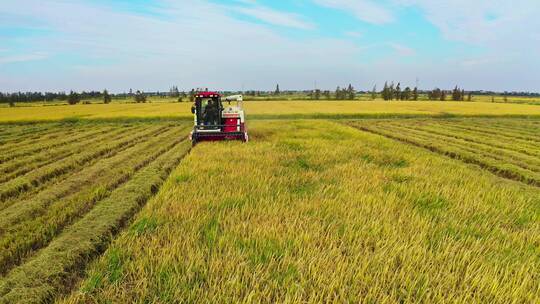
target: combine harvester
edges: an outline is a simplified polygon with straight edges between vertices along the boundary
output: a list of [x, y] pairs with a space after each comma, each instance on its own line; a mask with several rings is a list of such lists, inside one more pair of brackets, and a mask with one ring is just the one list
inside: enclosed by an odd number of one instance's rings
[[[195, 94], [195, 102], [191, 110], [194, 115], [194, 128], [190, 135], [193, 146], [199, 142], [204, 141], [241, 140], [244, 142], [248, 142], [248, 135], [245, 123], [245, 117], [243, 107], [243, 95], [237, 95], [225, 97], [216, 92], [203, 92]], [[226, 101], [228, 104], [224, 109], [222, 101]], [[230, 105], [234, 101], [237, 105]]]

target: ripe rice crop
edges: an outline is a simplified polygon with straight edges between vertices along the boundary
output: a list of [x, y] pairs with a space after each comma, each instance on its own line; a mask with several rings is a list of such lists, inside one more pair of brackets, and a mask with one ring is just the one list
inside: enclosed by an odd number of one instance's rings
[[[472, 116], [529, 116], [540, 115], [540, 106], [528, 104], [511, 104], [480, 102], [459, 102], [411, 101], [379, 101], [245, 101], [245, 107], [250, 119], [286, 118], [290, 119], [305, 118], [348, 118], [379, 117], [436, 116], [449, 116], [453, 115]], [[0, 122], [12, 122], [41, 120], [48, 121], [63, 119], [83, 120], [88, 119], [148, 118], [170, 118], [191, 120], [190, 108], [192, 104], [188, 102], [181, 103], [111, 104], [104, 104], [48, 106], [0, 108]]]
[[[318, 120], [314, 121], [257, 121], [250, 124], [252, 142], [245, 144], [233, 142], [199, 144], [173, 171], [157, 196], [153, 198], [85, 273], [85, 278], [62, 303], [161, 303], [165, 302], [218, 303], [260, 302], [277, 303], [365, 302], [369, 303], [424, 302], [536, 303], [540, 301], [540, 189], [526, 182], [535, 177], [537, 143], [531, 140], [501, 140], [477, 130], [509, 127], [505, 135], [520, 134], [525, 138], [534, 138], [536, 122], [507, 120], [493, 128], [492, 121], [393, 121], [341, 123]], [[0, 295], [10, 301], [58, 291], [43, 287], [41, 271], [26, 269], [14, 273], [0, 284]], [[423, 147], [445, 141], [456, 155], [467, 153], [490, 165], [512, 161], [510, 168], [530, 173], [520, 183], [500, 177], [457, 159], [448, 158]], [[46, 264], [44, 258], [28, 265], [37, 268]], [[35, 281], [31, 284], [25, 276], [29, 274]], [[9, 293], [6, 289], [20, 287]], [[530, 168], [522, 168], [530, 161]]]
[[509, 120], [499, 119], [495, 120], [491, 119], [470, 121], [463, 119], [453, 119], [451, 120], [419, 120], [393, 121], [389, 120], [365, 122], [353, 122], [351, 125], [370, 132], [381, 135], [428, 149], [432, 151], [478, 165], [498, 175], [540, 187], [540, 126], [537, 120], [523, 120], [515, 119]]

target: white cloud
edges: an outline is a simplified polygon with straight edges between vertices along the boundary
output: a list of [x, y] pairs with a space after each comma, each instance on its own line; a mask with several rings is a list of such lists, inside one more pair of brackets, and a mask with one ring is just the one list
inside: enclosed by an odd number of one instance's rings
[[403, 56], [412, 56], [416, 55], [416, 51], [413, 49], [409, 47], [396, 43], [388, 43], [388, 44], [398, 55]]
[[[282, 12], [271, 9], [270, 8], [258, 5], [253, 5], [249, 7], [231, 7], [230, 9], [241, 14], [252, 17], [271, 24], [275, 25], [295, 28], [307, 30], [315, 28], [314, 24], [306, 21], [300, 16], [296, 14]], [[256, 3], [252, 1], [246, 2], [243, 3]]]
[[[34, 61], [46, 59], [48, 57], [46, 54], [38, 53], [35, 53], [31, 54], [24, 54], [5, 56], [0, 56], [0, 64], [3, 64], [16, 63]], [[1, 50], [0, 50], [1, 53], [3, 51]]]
[[325, 7], [342, 10], [347, 12], [353, 15], [360, 20], [368, 23], [377, 24], [385, 24], [394, 21], [392, 13], [381, 5], [369, 0], [312, 0], [317, 4]]
[[31, 46], [35, 52], [45, 52], [52, 55], [72, 53], [88, 61], [71, 64], [61, 73], [35, 70], [29, 80], [28, 75], [10, 75], [13, 80], [20, 76], [19, 86], [8, 88], [15, 90], [56, 90], [108, 88], [114, 91], [124, 91], [132, 87], [146, 90], [165, 89], [175, 84], [187, 89], [193, 87], [211, 87], [218, 89], [262, 88], [272, 89], [278, 81], [283, 87], [297, 88], [311, 85], [316, 78], [332, 79], [331, 84], [350, 81], [350, 77], [355, 71], [355, 61], [361, 50], [355, 44], [344, 40], [322, 38], [304, 39], [288, 38], [266, 26], [238, 20], [227, 15], [222, 6], [199, 0], [186, 0], [181, 3], [171, 0], [164, 0], [154, 9], [160, 16], [149, 16], [116, 11], [106, 6], [90, 5], [82, 1], [72, 1], [50, 0], [45, 4], [40, 0], [22, 0], [1, 5], [0, 13], [37, 19], [57, 34], [44, 37], [32, 37]]
[[[386, 79], [414, 85], [417, 75], [421, 80], [421, 88], [452, 87], [457, 84], [469, 89], [525, 90], [540, 91], [540, 63], [537, 59], [540, 44], [538, 33], [540, 12], [536, 1], [515, 0], [509, 5], [499, 0], [487, 1], [442, 0], [435, 2], [424, 0], [390, 0], [418, 6], [448, 39], [476, 43], [488, 51], [469, 52], [468, 44], [459, 45], [453, 56], [443, 58], [433, 51], [424, 52], [421, 46], [410, 43], [392, 45], [385, 41], [372, 41], [370, 45], [362, 45], [357, 38], [331, 39], [313, 35], [315, 30], [309, 32], [309, 38], [290, 38], [280, 32], [281, 28], [236, 19], [230, 15], [230, 7], [259, 7], [256, 1], [245, 0], [226, 6], [213, 4], [203, 0], [159, 0], [159, 4], [151, 9], [157, 16], [122, 12], [105, 5], [91, 5], [85, 0], [21, 0], [3, 2], [0, 6], [0, 27], [12, 24], [47, 30], [47, 36], [17, 37], [17, 43], [24, 41], [24, 51], [17, 57], [5, 58], [12, 55], [22, 45], [2, 40], [0, 57], [5, 61], [43, 60], [31, 69], [17, 69], [5, 64], [0, 71], [0, 90], [86, 90], [107, 88], [113, 91], [126, 91], [130, 88], [148, 90], [165, 89], [174, 84], [187, 89], [193, 87], [209, 87], [217, 89], [273, 89], [278, 81], [283, 88], [311, 88], [315, 80], [324, 90], [351, 83], [360, 88], [371, 88], [375, 82], [381, 85]], [[392, 48], [403, 55], [418, 53], [431, 55], [414, 57], [414, 62], [395, 56], [373, 59], [372, 55], [383, 49]], [[55, 59], [66, 55], [67, 61], [47, 66], [45, 55]], [[330, 3], [374, 3], [376, 2], [315, 0]], [[373, 20], [393, 20], [392, 14], [387, 12]], [[285, 26], [301, 29], [303, 25], [286, 25], [288, 21], [280, 21]], [[406, 24], [399, 24], [409, 31]], [[303, 22], [304, 18], [294, 15]]]
[[461, 41], [472, 44], [496, 48], [500, 50], [522, 50], [526, 47], [540, 51], [540, 43], [534, 39], [540, 28], [540, 3], [536, 0], [516, 0], [512, 1], [500, 0], [480, 0], [476, 1], [464, 0], [442, 0], [438, 1], [426, 0], [395, 0], [400, 4], [418, 6], [425, 14], [428, 20], [440, 29], [442, 33], [447, 39]]

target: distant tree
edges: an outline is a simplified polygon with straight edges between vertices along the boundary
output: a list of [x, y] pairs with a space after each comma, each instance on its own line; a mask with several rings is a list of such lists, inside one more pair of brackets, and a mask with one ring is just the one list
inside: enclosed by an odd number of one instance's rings
[[110, 95], [106, 89], [103, 92], [103, 98], [104, 104], [108, 104], [110, 103], [112, 99]]
[[15, 107], [15, 102], [11, 97], [8, 102], [9, 103], [9, 107]]
[[447, 94], [445, 90], [442, 90], [440, 93], [440, 101], [446, 101], [446, 98]]
[[468, 101], [472, 101], [473, 95], [472, 97], [472, 92], [469, 92], [468, 95], [467, 101], [468, 99]]
[[413, 100], [417, 101], [419, 96], [418, 95], [418, 89], [419, 88], [415, 87], [412, 93], [412, 96]]
[[323, 93], [324, 97], [326, 100], [330, 100], [331, 98], [331, 92], [329, 90], [325, 90]]
[[389, 94], [389, 87], [387, 82], [385, 82], [384, 87], [381, 93], [383, 100], [387, 101], [388, 100], [390, 99]]
[[138, 90], [137, 90], [134, 97], [135, 102], [140, 103], [146, 103], [147, 99], [146, 95], [142, 92]]
[[345, 93], [346, 93], [347, 96], [346, 96], [348, 100], [354, 100], [356, 96], [356, 93], [352, 84], [349, 84], [349, 85]]
[[335, 98], [336, 100], [340, 100], [342, 99], [341, 90], [340, 86], [339, 85], [336, 89], [335, 94]]
[[132, 96], [133, 95], [133, 91], [130, 87], [129, 92], [129, 96]]
[[74, 105], [80, 102], [80, 98], [79, 94], [73, 91], [71, 91], [68, 97], [68, 102], [70, 105]]
[[463, 89], [462, 88], [461, 93], [460, 98], [461, 96], [460, 100], [463, 101], [465, 100], [465, 90]]
[[508, 98], [507, 95], [504, 95], [503, 100], [505, 103], [508, 102]]
[[321, 91], [320, 89], [316, 89], [313, 94], [313, 99], [318, 100], [320, 99], [321, 95]]
[[411, 87], [406, 87], [402, 94], [401, 95], [401, 100], [410, 100], [411, 96], [411, 92], [412, 92], [410, 88]]
[[395, 97], [395, 86], [393, 81], [389, 87], [389, 100], [393, 100]]
[[401, 89], [400, 84], [399, 82], [395, 89], [393, 96], [396, 100], [400, 100], [401, 98]]
[[170, 88], [169, 95], [169, 96], [173, 98], [176, 98], [180, 97], [180, 94], [177, 86], [173, 86]]
[[428, 99], [431, 100], [441, 100], [442, 92], [440, 89], [436, 88], [435, 89], [429, 92], [428, 93]]
[[281, 93], [279, 84], [277, 84], [276, 87], [274, 94], [276, 95], [280, 95], [280, 93]]
[[457, 86], [453, 89], [452, 94], [452, 100], [454, 101], [458, 101], [460, 99], [459, 95], [460, 93], [458, 92], [460, 92]]
[[371, 99], [374, 100], [377, 98], [377, 85], [374, 85], [374, 86], [371, 92]]
[[494, 103], [495, 101], [495, 96], [491, 96], [491, 102]]

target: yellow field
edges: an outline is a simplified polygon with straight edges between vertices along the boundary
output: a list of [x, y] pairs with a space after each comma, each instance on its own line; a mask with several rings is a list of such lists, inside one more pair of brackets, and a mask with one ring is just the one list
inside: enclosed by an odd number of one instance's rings
[[64, 303], [172, 303], [180, 300], [187, 303], [538, 303], [540, 295], [538, 282], [539, 256], [538, 188], [502, 179], [484, 171], [438, 155], [426, 150], [325, 120], [278, 122], [256, 121], [251, 124], [253, 141], [248, 144], [232, 143], [206, 143], [197, 146], [172, 173], [160, 192], [135, 218], [132, 225], [117, 238], [103, 256], [88, 269], [86, 278]]
[[[187, 136], [192, 126], [189, 103], [165, 103], [19, 107], [0, 110], [0, 303], [246, 303], [540, 303], [539, 267], [540, 258], [540, 106], [496, 103], [412, 102], [246, 101], [250, 143], [228, 142], [201, 143], [193, 147]], [[163, 117], [167, 119], [121, 119]]]
[[[460, 115], [540, 115], [540, 106], [524, 104], [509, 104], [482, 102], [456, 102], [396, 101], [391, 102], [379, 101], [286, 101], [259, 101], [245, 103], [247, 114], [261, 117], [279, 115], [301, 116], [330, 115], [379, 115], [384, 114], [411, 115], [443, 115], [447, 114]], [[16, 121], [53, 120], [72, 118], [92, 119], [96, 118], [135, 117], [147, 118], [152, 117], [171, 117], [188, 118], [192, 117], [190, 111], [191, 103], [158, 103], [136, 104], [120, 104], [114, 103], [109, 105], [102, 104], [28, 107], [0, 108], [0, 122]]]

